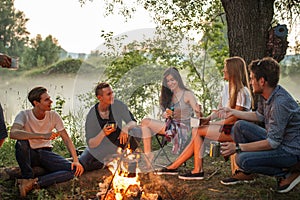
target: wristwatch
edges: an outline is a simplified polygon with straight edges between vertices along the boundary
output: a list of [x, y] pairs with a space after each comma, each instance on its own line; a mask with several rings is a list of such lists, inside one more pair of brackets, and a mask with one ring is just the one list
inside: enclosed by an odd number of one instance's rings
[[242, 152], [241, 147], [240, 149], [239, 143], [236, 143], [236, 153], [238, 153]]

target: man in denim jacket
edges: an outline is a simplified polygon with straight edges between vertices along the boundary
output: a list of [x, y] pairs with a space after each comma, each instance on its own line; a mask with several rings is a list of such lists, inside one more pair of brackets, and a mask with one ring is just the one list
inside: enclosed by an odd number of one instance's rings
[[[278, 84], [280, 73], [280, 65], [273, 59], [268, 57], [261, 60], [254, 61], [249, 65], [250, 75], [250, 81], [254, 93], [259, 94], [258, 109], [254, 112], [248, 112], [238, 111], [233, 109], [223, 108], [226, 113], [226, 117], [233, 115], [242, 120], [236, 122], [231, 133], [235, 143], [223, 143], [221, 148], [223, 156], [227, 156], [237, 152], [236, 162], [243, 171], [236, 173], [243, 174], [247, 174], [258, 173], [277, 177], [278, 185], [276, 191], [282, 193], [288, 192], [296, 186], [300, 181], [300, 172], [289, 169], [300, 161], [300, 109], [298, 104], [286, 90]], [[233, 177], [221, 181], [225, 186], [232, 182], [243, 182], [242, 176], [233, 175]], [[251, 123], [257, 121], [265, 123], [265, 129], [253, 123]]]

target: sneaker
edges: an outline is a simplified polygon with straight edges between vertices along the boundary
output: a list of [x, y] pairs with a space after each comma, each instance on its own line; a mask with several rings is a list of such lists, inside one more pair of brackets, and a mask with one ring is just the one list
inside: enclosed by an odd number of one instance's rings
[[221, 184], [226, 185], [233, 185], [241, 183], [250, 183], [254, 181], [255, 179], [254, 180], [254, 175], [252, 174], [248, 174], [244, 172], [237, 170], [232, 176], [232, 177], [226, 179], [220, 180]]
[[300, 181], [300, 173], [292, 173], [289, 177], [285, 178], [278, 178], [277, 181], [278, 184], [276, 192], [282, 193], [286, 193], [293, 189]]
[[204, 172], [196, 173], [192, 174], [194, 173], [189, 172], [185, 174], [183, 174], [178, 176], [179, 179], [186, 180], [203, 180], [204, 178]]
[[25, 197], [27, 194], [27, 192], [31, 191], [33, 188], [35, 184], [36, 186], [38, 179], [39, 178], [34, 178], [36, 179], [20, 179], [18, 180], [19, 186], [20, 195], [21, 197]]
[[159, 175], [178, 175], [178, 170], [176, 169], [168, 169], [165, 167], [162, 168], [156, 171], [156, 174]]

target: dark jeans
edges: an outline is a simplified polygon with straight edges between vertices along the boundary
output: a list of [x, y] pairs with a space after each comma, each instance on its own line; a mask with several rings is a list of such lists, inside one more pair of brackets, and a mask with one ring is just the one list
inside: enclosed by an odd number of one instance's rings
[[38, 177], [38, 183], [40, 187], [45, 187], [53, 184], [67, 181], [73, 178], [75, 170], [71, 171], [71, 162], [67, 160], [63, 157], [51, 151], [51, 148], [31, 149], [28, 140], [17, 140], [15, 147], [16, 149], [16, 158], [18, 163], [21, 170], [22, 178], [27, 179], [36, 177], [35, 176], [33, 171], [33, 167], [37, 166], [41, 167], [46, 170], [46, 175]]
[[[270, 150], [263, 151], [249, 152], [241, 152], [236, 155], [236, 162], [239, 167], [245, 171], [251, 173], [258, 173], [273, 176], [282, 176], [287, 173], [286, 168], [289, 168], [298, 162], [299, 162], [300, 156], [294, 155], [285, 151], [279, 146], [278, 148]], [[237, 143], [246, 143], [264, 140], [267, 138], [267, 134], [266, 130], [257, 125], [253, 123], [242, 120], [238, 120], [235, 124], [231, 133], [233, 137], [233, 140]]]
[[104, 164], [97, 159], [89, 152], [89, 151], [87, 147], [81, 155], [80, 154], [79, 161], [84, 168], [85, 171], [90, 171], [98, 169], [102, 169], [104, 165]]
[[[108, 139], [105, 137], [99, 146], [93, 149], [88, 148], [87, 147], [81, 155], [80, 154], [79, 160], [85, 171], [90, 171], [103, 168], [103, 167], [107, 160], [117, 153], [117, 148], [119, 147], [124, 148], [124, 145], [121, 145], [118, 140], [114, 143], [113, 143]], [[137, 127], [130, 130], [129, 134], [130, 138], [129, 145], [130, 143], [130, 148], [134, 150], [138, 147], [142, 133], [140, 128]]]

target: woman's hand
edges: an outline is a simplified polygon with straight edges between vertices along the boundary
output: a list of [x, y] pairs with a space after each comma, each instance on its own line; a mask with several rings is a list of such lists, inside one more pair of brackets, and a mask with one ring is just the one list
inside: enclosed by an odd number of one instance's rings
[[219, 108], [218, 112], [219, 118], [223, 118], [225, 119], [231, 116], [233, 116], [233, 113], [231, 108], [227, 107], [221, 107], [223, 108]]
[[195, 111], [196, 117], [201, 118], [199, 117], [203, 117], [202, 108], [201, 104], [197, 103], [196, 104]]
[[201, 127], [203, 125], [209, 125], [210, 119], [210, 117], [201, 117], [200, 119], [200, 123]]
[[165, 119], [166, 117], [166, 119], [169, 118], [173, 118], [173, 116], [174, 112], [170, 109], [167, 108], [163, 115]]

